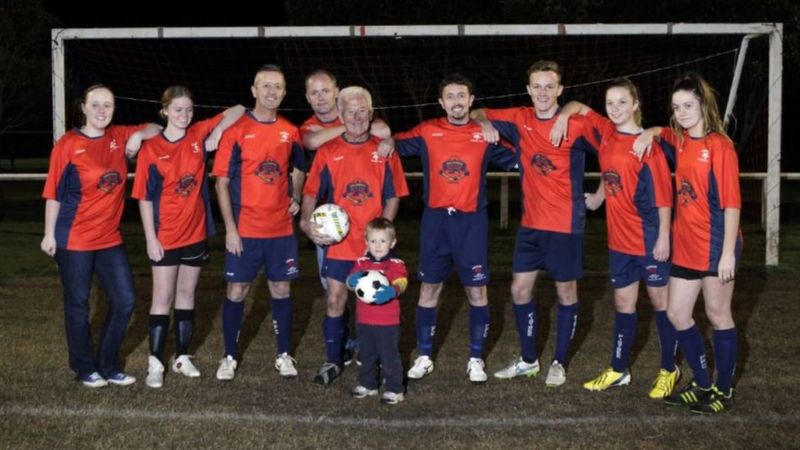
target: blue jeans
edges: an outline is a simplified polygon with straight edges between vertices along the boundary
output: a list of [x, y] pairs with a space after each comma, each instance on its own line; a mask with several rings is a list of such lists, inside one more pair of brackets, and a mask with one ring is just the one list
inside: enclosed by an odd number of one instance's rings
[[[75, 251], [58, 248], [55, 256], [59, 269], [64, 289], [64, 305], [65, 327], [69, 356], [69, 365], [79, 379], [96, 371], [105, 378], [116, 372], [121, 370], [118, 354], [135, 304], [135, 294], [132, 274], [123, 244], [110, 248], [92, 251]], [[96, 357], [93, 356], [90, 321], [89, 302], [93, 273], [96, 273], [100, 284], [105, 293], [108, 309], [99, 340]]]

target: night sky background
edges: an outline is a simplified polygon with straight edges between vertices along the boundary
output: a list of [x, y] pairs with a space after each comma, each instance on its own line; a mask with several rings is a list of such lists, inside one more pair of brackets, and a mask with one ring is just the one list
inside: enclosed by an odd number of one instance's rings
[[[393, 1], [333, 0], [323, 2], [311, 0], [246, 2], [231, 0], [200, 8], [193, 2], [159, 2], [146, 0], [128, 3], [123, 1], [83, 2], [28, 0], [0, 0], [0, 101], [0, 159], [13, 152], [17, 158], [47, 156], [51, 143], [50, 66], [49, 29], [55, 28], [190, 26], [280, 26], [411, 24], [579, 23], [730, 22], [784, 22], [784, 70], [783, 85], [784, 107], [783, 171], [800, 171], [800, 159], [789, 148], [788, 131], [797, 124], [799, 97], [796, 85], [800, 47], [797, 35], [800, 12], [799, 2], [784, 0], [744, 1], [676, 0], [639, 2], [607, 1], [499, 0], [474, 2], [446, 0]], [[8, 122], [13, 112], [23, 118], [10, 128]], [[9, 98], [9, 90], [20, 93]], [[27, 150], [19, 155], [21, 147]]]

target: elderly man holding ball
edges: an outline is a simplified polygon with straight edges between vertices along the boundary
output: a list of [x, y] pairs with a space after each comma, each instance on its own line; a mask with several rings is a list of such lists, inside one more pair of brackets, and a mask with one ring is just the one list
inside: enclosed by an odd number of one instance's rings
[[[343, 367], [343, 344], [347, 339], [344, 314], [347, 298], [346, 279], [357, 259], [364, 256], [366, 250], [365, 231], [367, 223], [378, 217], [394, 220], [399, 206], [399, 197], [409, 195], [403, 170], [398, 156], [383, 158], [376, 152], [381, 139], [370, 135], [370, 126], [373, 116], [372, 97], [366, 89], [356, 86], [351, 86], [340, 91], [336, 104], [346, 132], [320, 147], [307, 178], [303, 193], [300, 226], [313, 242], [319, 245], [329, 245], [321, 271], [328, 283], [326, 315], [323, 324], [323, 334], [325, 341], [326, 361], [314, 378], [314, 382], [327, 386], [340, 375]], [[320, 231], [321, 226], [311, 220], [317, 203], [333, 203], [341, 207], [349, 215], [350, 227], [348, 235], [338, 242]]]

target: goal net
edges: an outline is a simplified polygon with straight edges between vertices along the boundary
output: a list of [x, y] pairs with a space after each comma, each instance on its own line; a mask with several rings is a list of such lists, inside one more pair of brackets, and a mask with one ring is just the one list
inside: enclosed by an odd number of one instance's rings
[[[669, 117], [669, 92], [676, 77], [689, 70], [701, 73], [718, 91], [722, 110], [732, 98], [729, 132], [739, 150], [741, 171], [759, 179], [771, 170], [770, 161], [779, 157], [780, 142], [770, 141], [770, 127], [780, 129], [780, 117], [770, 116], [770, 100], [780, 93], [780, 78], [769, 72], [775, 37], [782, 26], [769, 24], [715, 25], [610, 25], [419, 26], [391, 27], [220, 28], [54, 30], [54, 128], [56, 136], [77, 123], [80, 95], [87, 86], [100, 82], [111, 86], [117, 97], [116, 123], [158, 122], [159, 98], [166, 86], [184, 84], [194, 92], [197, 118], [208, 117], [226, 106], [239, 103], [251, 106], [253, 102], [249, 89], [256, 69], [267, 62], [281, 65], [287, 78], [287, 93], [281, 112], [298, 125], [312, 114], [304, 98], [304, 77], [314, 69], [324, 68], [336, 74], [340, 88], [357, 83], [371, 90], [378, 115], [398, 131], [406, 130], [422, 120], [443, 114], [437, 102], [439, 81], [447, 74], [459, 71], [475, 82], [476, 107], [505, 107], [531, 104], [525, 89], [527, 67], [539, 59], [555, 60], [562, 66], [565, 89], [561, 102], [577, 99], [604, 113], [604, 89], [610, 80], [625, 75], [640, 87], [645, 126], [665, 124]], [[777, 264], [777, 241], [772, 242], [778, 206], [765, 204], [768, 264]], [[744, 195], [761, 206], [762, 185], [743, 178]], [[742, 213], [760, 216], [760, 208]], [[748, 34], [746, 53], [741, 44]], [[766, 187], [774, 195], [778, 185]]]

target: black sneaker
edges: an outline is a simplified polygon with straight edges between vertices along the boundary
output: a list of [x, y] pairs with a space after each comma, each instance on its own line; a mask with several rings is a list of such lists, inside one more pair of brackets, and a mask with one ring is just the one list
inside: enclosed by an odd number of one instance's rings
[[314, 378], [312, 382], [325, 386], [330, 385], [340, 374], [342, 370], [341, 366], [335, 363], [325, 362], [322, 366], [317, 374]]
[[692, 406], [709, 398], [713, 393], [713, 386], [707, 389], [700, 388], [694, 380], [691, 380], [689, 384], [679, 391], [667, 396], [663, 398], [664, 403], [671, 406]]
[[727, 396], [722, 393], [716, 386], [712, 386], [713, 393], [707, 398], [692, 405], [690, 409], [692, 413], [708, 415], [720, 413], [725, 411], [731, 408], [733, 404], [733, 389], [731, 388]]

